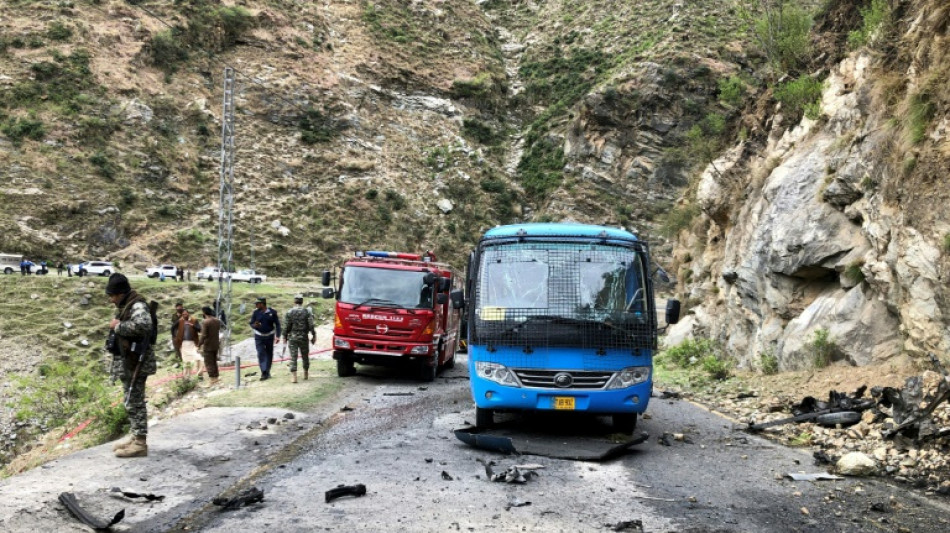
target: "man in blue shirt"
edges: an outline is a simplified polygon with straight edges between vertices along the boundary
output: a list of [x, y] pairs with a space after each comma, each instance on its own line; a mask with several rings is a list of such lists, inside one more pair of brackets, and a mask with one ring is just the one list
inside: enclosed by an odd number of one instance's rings
[[274, 344], [280, 342], [281, 328], [278, 312], [271, 308], [267, 307], [266, 298], [260, 296], [255, 303], [256, 308], [251, 317], [249, 323], [254, 333], [256, 347], [260, 370], [262, 374], [261, 381], [271, 378], [270, 371], [273, 360]]

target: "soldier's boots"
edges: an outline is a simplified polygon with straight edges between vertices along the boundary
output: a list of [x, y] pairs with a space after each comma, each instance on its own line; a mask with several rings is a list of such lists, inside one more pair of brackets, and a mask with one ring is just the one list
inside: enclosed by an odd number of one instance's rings
[[298, 382], [297, 377], [297, 372], [292, 372], [291, 375], [291, 383], [296, 383]]
[[304, 380], [308, 380], [309, 378], [309, 370], [307, 369], [304, 370], [303, 378]]
[[128, 437], [120, 439], [114, 443], [112, 447], [113, 451], [117, 451], [125, 447], [131, 443], [133, 439], [133, 435], [129, 435]]
[[144, 457], [148, 455], [148, 447], [146, 441], [146, 437], [142, 436], [134, 436], [131, 442], [126, 446], [116, 451], [114, 456], [121, 458], [125, 458]]

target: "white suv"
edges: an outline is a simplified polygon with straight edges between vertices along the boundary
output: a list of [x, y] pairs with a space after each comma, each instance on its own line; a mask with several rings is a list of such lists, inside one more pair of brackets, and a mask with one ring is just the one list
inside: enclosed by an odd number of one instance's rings
[[173, 278], [177, 276], [177, 267], [173, 265], [160, 265], [162, 266], [150, 267], [146, 269], [146, 273], [147, 277], [152, 278], [160, 278], [162, 273], [169, 278]]
[[73, 274], [78, 275], [81, 267], [84, 275], [91, 275], [110, 276], [116, 269], [113, 263], [104, 261], [86, 261], [70, 267]]

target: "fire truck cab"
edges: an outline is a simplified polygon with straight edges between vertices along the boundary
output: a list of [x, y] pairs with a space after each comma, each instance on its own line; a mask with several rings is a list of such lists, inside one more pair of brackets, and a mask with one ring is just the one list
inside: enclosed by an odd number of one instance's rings
[[355, 374], [355, 364], [392, 366], [409, 362], [415, 366], [422, 381], [433, 381], [440, 368], [454, 366], [460, 320], [462, 309], [453, 306], [448, 294], [462, 282], [449, 265], [437, 262], [433, 253], [416, 254], [378, 251], [358, 252], [340, 266], [336, 288], [329, 287], [333, 277], [330, 271], [323, 271], [324, 298], [336, 298], [333, 347], [339, 377], [346, 377]]

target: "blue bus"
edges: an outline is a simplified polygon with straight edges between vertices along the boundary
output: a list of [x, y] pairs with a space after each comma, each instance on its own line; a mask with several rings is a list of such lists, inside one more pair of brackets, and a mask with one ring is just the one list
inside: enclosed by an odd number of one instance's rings
[[[603, 226], [556, 223], [533, 223], [495, 227], [485, 233], [469, 260], [465, 294], [460, 291], [453, 292], [453, 304], [466, 307], [470, 382], [476, 408], [476, 427], [492, 426], [495, 412], [544, 410], [578, 411], [611, 416], [615, 430], [632, 434], [639, 414], [646, 410], [652, 390], [652, 359], [657, 346], [658, 325], [647, 244], [628, 231]], [[668, 301], [666, 323], [676, 323], [679, 317], [679, 301]]]

